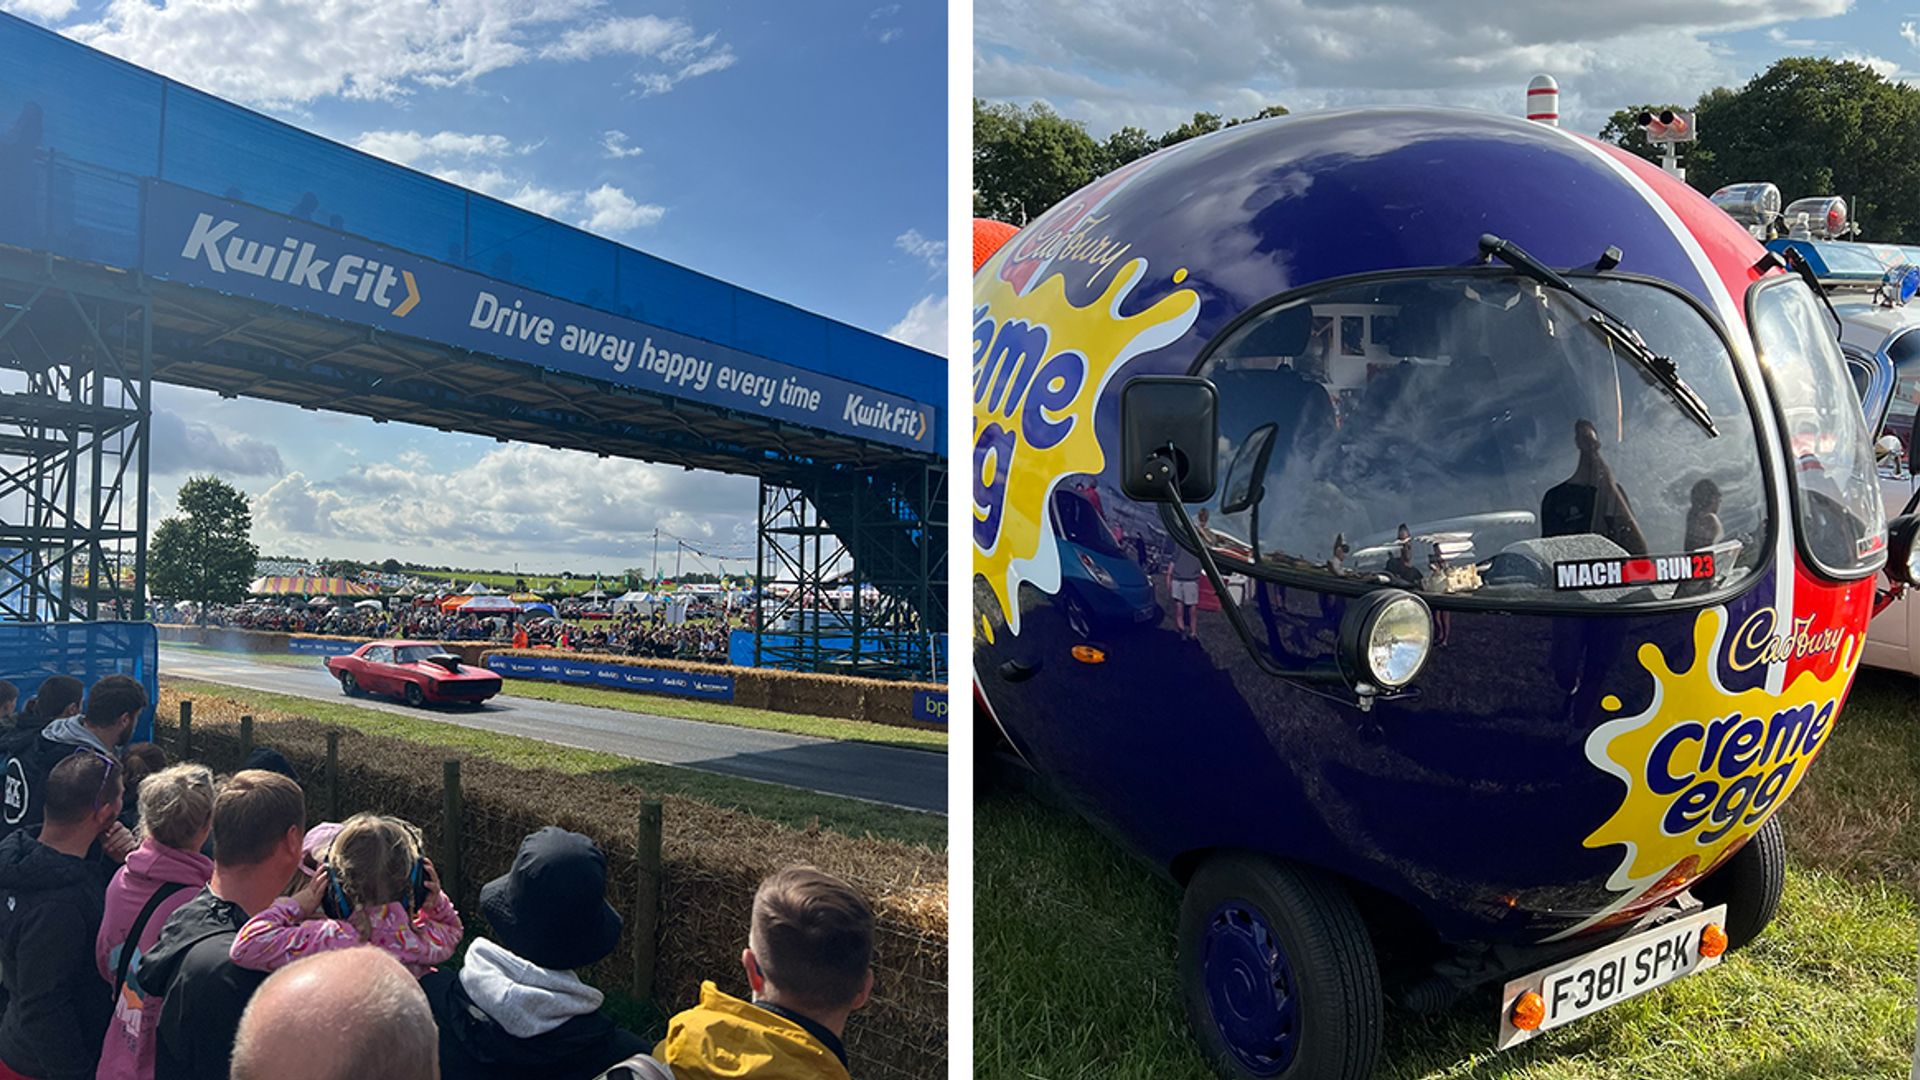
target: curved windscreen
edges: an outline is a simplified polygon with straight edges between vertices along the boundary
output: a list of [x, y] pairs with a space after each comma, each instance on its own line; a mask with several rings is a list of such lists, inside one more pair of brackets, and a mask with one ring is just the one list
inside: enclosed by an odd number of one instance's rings
[[1714, 438], [1627, 354], [1589, 324], [1593, 310], [1574, 297], [1510, 276], [1464, 273], [1350, 282], [1271, 308], [1228, 332], [1202, 366], [1219, 390], [1221, 489], [1207, 537], [1220, 556], [1254, 568], [1511, 603], [1618, 604], [1715, 593], [1747, 578], [1761, 564], [1771, 526], [1751, 416], [1723, 340], [1697, 308], [1666, 288], [1629, 279], [1579, 278], [1577, 286], [1640, 332], [1706, 403], [1720, 435]]
[[1775, 402], [1786, 443], [1801, 549], [1816, 569], [1838, 578], [1858, 577], [1878, 569], [1885, 559], [1884, 511], [1870, 441], [1857, 399], [1851, 395], [1844, 362], [1827, 312], [1805, 283], [1796, 278], [1778, 278], [1757, 284], [1750, 295], [1749, 318], [1759, 357]]

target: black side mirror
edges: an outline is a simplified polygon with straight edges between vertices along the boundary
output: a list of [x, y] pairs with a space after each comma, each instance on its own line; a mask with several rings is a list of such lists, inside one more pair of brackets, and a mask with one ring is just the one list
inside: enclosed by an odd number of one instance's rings
[[1888, 560], [1886, 571], [1893, 580], [1908, 585], [1920, 585], [1920, 551], [1916, 549], [1916, 537], [1920, 537], [1920, 515], [1904, 513], [1892, 520], [1888, 527]]
[[1255, 429], [1241, 446], [1228, 466], [1225, 477], [1225, 489], [1220, 506], [1221, 514], [1238, 514], [1258, 505], [1264, 496], [1264, 480], [1277, 435], [1277, 423], [1269, 422]]
[[1140, 376], [1127, 382], [1121, 400], [1121, 485], [1124, 494], [1137, 501], [1166, 502], [1166, 470], [1171, 469], [1182, 502], [1202, 502], [1214, 494], [1218, 431], [1216, 388], [1205, 378], [1173, 376]]

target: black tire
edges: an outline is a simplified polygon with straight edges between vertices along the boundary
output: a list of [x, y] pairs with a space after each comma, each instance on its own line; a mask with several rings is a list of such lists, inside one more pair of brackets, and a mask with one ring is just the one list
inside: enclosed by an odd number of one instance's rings
[[405, 684], [404, 697], [407, 704], [413, 707], [423, 707], [426, 703], [424, 693], [417, 683], [409, 682]]
[[1740, 949], [1757, 938], [1774, 918], [1784, 886], [1786, 855], [1783, 829], [1776, 813], [1728, 861], [1693, 887], [1693, 895], [1709, 908], [1722, 903], [1727, 905], [1726, 929], [1729, 950]]
[[339, 679], [343, 694], [349, 697], [359, 696], [360, 691], [355, 678], [351, 672], [340, 672]]
[[[1363, 919], [1341, 884], [1324, 874], [1269, 857], [1239, 853], [1213, 856], [1193, 875], [1183, 896], [1179, 926], [1179, 977], [1191, 1030], [1204, 1058], [1219, 1076], [1233, 1080], [1363, 1080], [1372, 1074], [1381, 1049], [1383, 1004], [1377, 961]], [[1273, 1026], [1291, 1031], [1285, 1042], [1292, 1050], [1255, 1051], [1231, 1041], [1215, 1015], [1214, 991], [1223, 993], [1222, 980], [1248, 988], [1239, 999], [1258, 1005], [1267, 991], [1259, 980], [1274, 977], [1275, 996], [1291, 1000], [1291, 1009], [1268, 1014], [1290, 1018]], [[1231, 942], [1254, 940], [1249, 935], [1255, 926], [1285, 960], [1283, 977], [1237, 964]], [[1217, 966], [1212, 983], [1208, 979], [1209, 947]]]

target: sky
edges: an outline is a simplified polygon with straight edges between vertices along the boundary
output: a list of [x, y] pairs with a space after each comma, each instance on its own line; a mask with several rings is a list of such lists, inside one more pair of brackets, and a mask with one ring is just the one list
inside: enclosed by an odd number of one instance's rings
[[1595, 135], [1616, 109], [1648, 102], [1691, 103], [1712, 86], [1742, 84], [1780, 57], [1811, 54], [1858, 60], [1893, 78], [1920, 80], [1920, 5], [1864, 0], [1537, 0], [1502, 3], [1474, 0], [1084, 0], [1070, 5], [1020, 0], [976, 0], [975, 94], [991, 101], [1044, 101], [1066, 116], [1085, 121], [1096, 138], [1131, 124], [1157, 135], [1202, 110], [1244, 117], [1274, 103], [1296, 110], [1367, 104], [1433, 103], [1521, 113], [1528, 79], [1545, 71], [1559, 81], [1563, 127]]
[[[0, 8], [161, 73], [306, 129], [500, 198], [803, 308], [943, 354], [945, 345], [946, 10], [927, 2], [610, 0], [0, 0]], [[253, 496], [256, 542], [264, 555], [386, 559], [535, 572], [614, 570], [647, 565], [655, 528], [714, 553], [752, 553], [755, 480], [514, 444], [167, 387], [156, 387], [150, 510], [156, 519], [172, 512], [179, 483], [194, 473], [218, 473]], [[675, 543], [664, 539], [662, 564], [671, 573]], [[720, 567], [683, 557], [686, 570]]]

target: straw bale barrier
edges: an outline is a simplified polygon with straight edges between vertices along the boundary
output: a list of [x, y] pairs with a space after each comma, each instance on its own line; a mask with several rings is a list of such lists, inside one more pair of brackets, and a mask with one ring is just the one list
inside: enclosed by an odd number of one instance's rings
[[[573, 651], [501, 648], [490, 642], [444, 642], [465, 664], [484, 666], [489, 655], [550, 659], [564, 659], [731, 677], [734, 687], [733, 704], [772, 711], [834, 717], [929, 730], [947, 730], [947, 724], [914, 719], [915, 693], [931, 692], [944, 696], [947, 688], [939, 684], [841, 676]], [[230, 651], [285, 654], [293, 638], [359, 643], [373, 639], [164, 624], [158, 627], [160, 640], [202, 645]]]
[[[805, 861], [848, 879], [872, 901], [877, 918], [873, 1001], [849, 1025], [847, 1044], [855, 1075], [874, 1080], [945, 1077], [947, 1069], [948, 900], [945, 854], [897, 842], [792, 828], [681, 796], [648, 793], [620, 774], [568, 775], [469, 757], [462, 759], [461, 881], [445, 884], [470, 926], [485, 932], [477, 913], [479, 885], [507, 871], [521, 838], [542, 825], [555, 824], [594, 837], [609, 858], [609, 900], [627, 921], [617, 953], [582, 974], [601, 987], [632, 990], [638, 928], [645, 925], [634, 900], [640, 888], [639, 821], [642, 803], [663, 803], [661, 910], [653, 999], [669, 1014], [695, 1002], [701, 980], [712, 979], [729, 992], [745, 993], [739, 962], [757, 881], [780, 867]], [[240, 715], [251, 712], [254, 744], [284, 753], [301, 773], [311, 822], [322, 821], [333, 796], [342, 816], [364, 810], [396, 814], [421, 826], [432, 854], [444, 851], [442, 761], [456, 753], [338, 728], [292, 714], [250, 709], [229, 699], [195, 696], [190, 756], [224, 773], [240, 765]], [[177, 757], [180, 694], [163, 687], [154, 740]], [[326, 735], [338, 731], [340, 775], [334, 796], [326, 774]]]
[[730, 677], [733, 682], [733, 704], [772, 711], [834, 717], [929, 730], [947, 730], [947, 724], [914, 720], [914, 693], [924, 691], [944, 695], [947, 688], [940, 684], [854, 677], [618, 655], [546, 649], [493, 649], [487, 650], [481, 658], [497, 655], [551, 660], [561, 659]]

